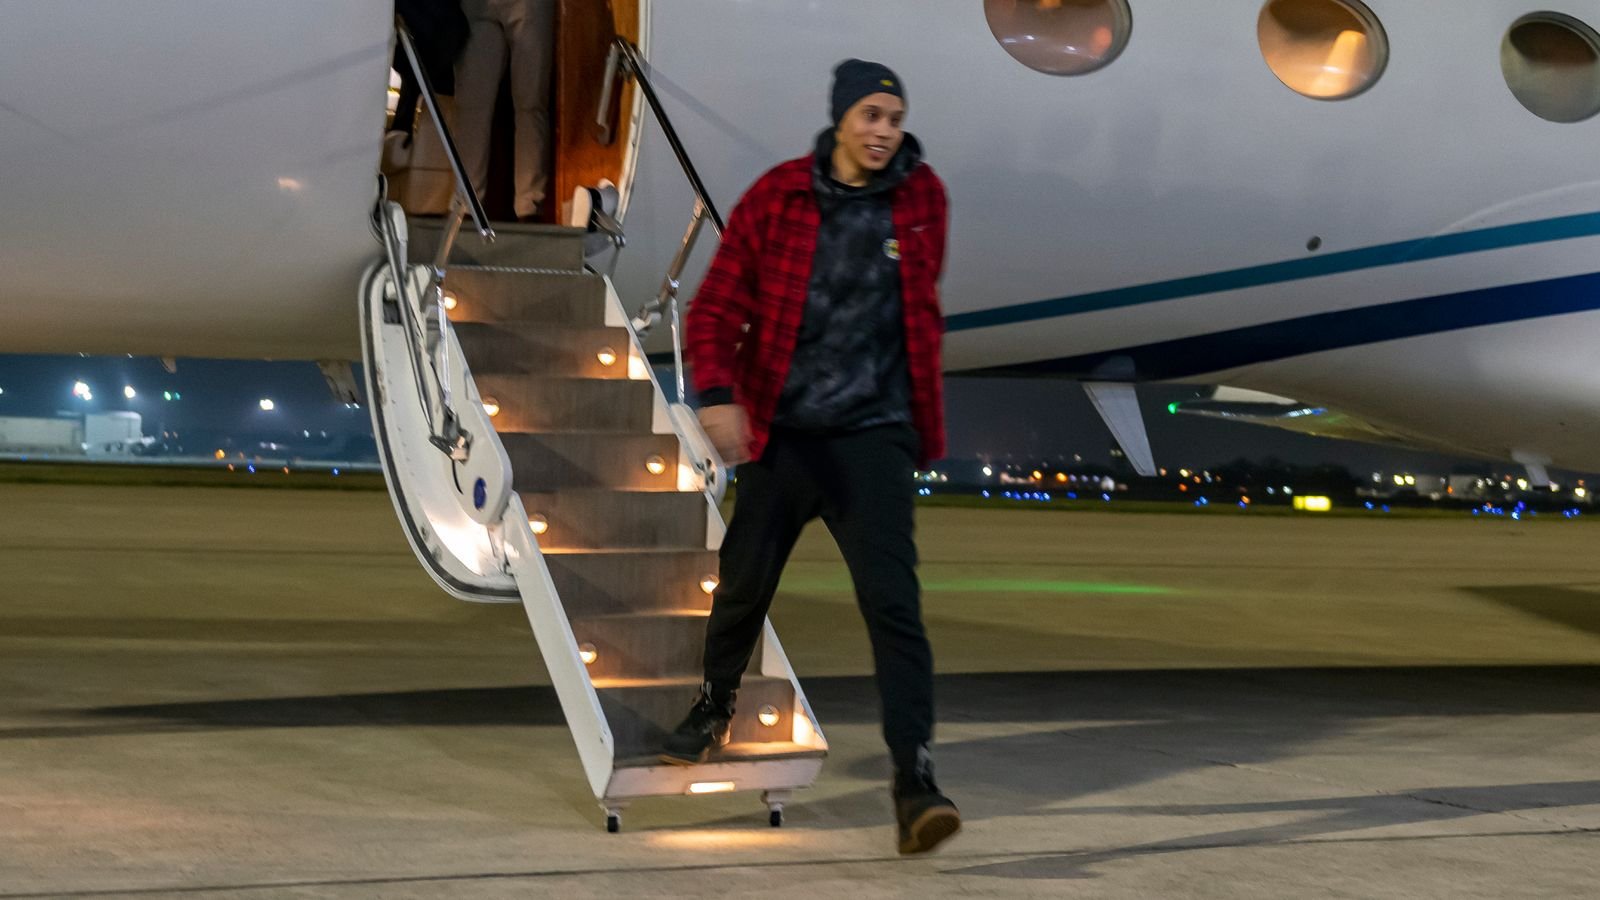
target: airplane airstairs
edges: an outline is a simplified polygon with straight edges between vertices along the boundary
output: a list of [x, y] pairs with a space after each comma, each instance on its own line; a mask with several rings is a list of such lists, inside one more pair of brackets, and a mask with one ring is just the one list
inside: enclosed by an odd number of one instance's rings
[[584, 268], [582, 229], [507, 225], [493, 244], [457, 243], [443, 267], [410, 261], [431, 258], [455, 228], [409, 224], [397, 206], [384, 205], [391, 256], [409, 276], [399, 293], [388, 263], [371, 269], [361, 288], [367, 390], [388, 485], [405, 532], [424, 565], [446, 592], [468, 601], [523, 604], [592, 786], [613, 832], [629, 799], [650, 796], [761, 789], [775, 826], [789, 792], [813, 783], [828, 747], [769, 622], [738, 698], [730, 743], [694, 767], [662, 765], [657, 756], [667, 731], [686, 713], [699, 688], [701, 653], [724, 527], [718, 509], [724, 471], [688, 406], [668, 403], [609, 279]]

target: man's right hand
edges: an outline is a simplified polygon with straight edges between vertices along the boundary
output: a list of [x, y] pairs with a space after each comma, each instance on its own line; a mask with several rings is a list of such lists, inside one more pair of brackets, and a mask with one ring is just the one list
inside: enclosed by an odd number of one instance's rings
[[731, 466], [747, 462], [751, 435], [747, 416], [743, 408], [737, 403], [730, 403], [701, 408], [698, 413], [699, 421], [725, 464]]

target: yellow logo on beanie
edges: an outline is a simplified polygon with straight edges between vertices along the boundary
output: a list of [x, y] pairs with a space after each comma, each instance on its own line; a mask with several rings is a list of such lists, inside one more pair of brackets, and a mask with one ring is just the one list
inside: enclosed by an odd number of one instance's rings
[[882, 79], [880, 83], [886, 87], [893, 87], [895, 86], [893, 81], [889, 79]]
[[892, 260], [898, 261], [901, 259], [900, 242], [896, 239], [890, 238], [884, 241], [883, 247], [884, 255]]

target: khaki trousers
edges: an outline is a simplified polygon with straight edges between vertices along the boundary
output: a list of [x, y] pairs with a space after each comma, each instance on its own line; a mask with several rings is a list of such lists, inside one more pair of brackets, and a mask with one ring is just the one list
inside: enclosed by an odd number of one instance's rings
[[547, 197], [550, 147], [550, 99], [554, 54], [555, 0], [463, 0], [462, 5], [471, 26], [470, 36], [457, 66], [456, 95], [458, 141], [467, 175], [480, 196], [485, 192], [490, 154], [490, 138], [498, 86], [509, 64], [511, 97], [515, 113], [515, 211], [518, 216], [532, 216]]

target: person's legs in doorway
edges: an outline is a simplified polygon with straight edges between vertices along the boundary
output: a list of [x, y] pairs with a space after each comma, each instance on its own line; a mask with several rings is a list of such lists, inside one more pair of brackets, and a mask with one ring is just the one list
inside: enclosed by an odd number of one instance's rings
[[470, 25], [469, 37], [456, 67], [456, 137], [466, 176], [480, 197], [484, 196], [487, 185], [495, 104], [507, 57], [507, 37], [490, 0], [461, 0]]
[[555, 0], [495, 0], [506, 8], [501, 19], [509, 46], [511, 95], [515, 116], [515, 212], [520, 219], [530, 219], [536, 216], [547, 195], [551, 149], [550, 103], [555, 47]]

